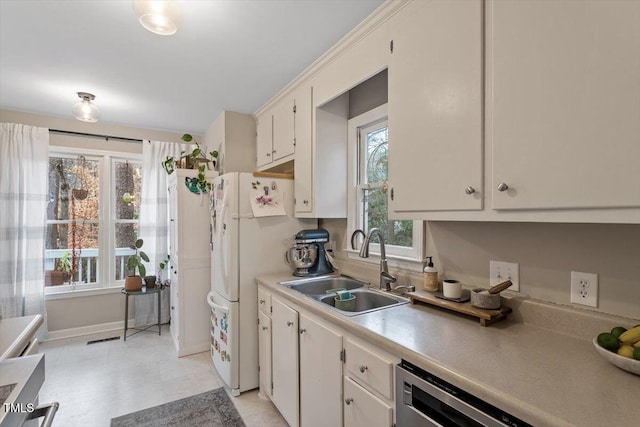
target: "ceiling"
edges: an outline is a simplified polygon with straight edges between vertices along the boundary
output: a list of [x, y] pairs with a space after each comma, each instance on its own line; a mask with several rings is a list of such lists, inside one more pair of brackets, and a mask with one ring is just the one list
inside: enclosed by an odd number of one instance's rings
[[0, 108], [71, 118], [72, 105], [79, 101], [76, 91], [92, 92], [102, 114], [101, 121], [144, 128], [201, 134], [223, 110], [253, 113], [330, 47], [380, 5], [384, 0], [185, 0], [180, 2], [182, 10], [182, 26], [174, 36], [161, 36], [148, 32], [138, 23], [130, 0], [41, 1], [1, 0], [0, 5]]

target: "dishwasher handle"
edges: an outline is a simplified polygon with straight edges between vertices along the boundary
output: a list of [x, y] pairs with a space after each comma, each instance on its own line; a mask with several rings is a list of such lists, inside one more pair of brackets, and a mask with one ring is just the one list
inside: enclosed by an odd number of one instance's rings
[[57, 411], [59, 408], [59, 402], [52, 402], [45, 405], [40, 405], [36, 407], [34, 411], [29, 414], [27, 420], [38, 419], [36, 418], [44, 417], [40, 427], [51, 427], [52, 424]]

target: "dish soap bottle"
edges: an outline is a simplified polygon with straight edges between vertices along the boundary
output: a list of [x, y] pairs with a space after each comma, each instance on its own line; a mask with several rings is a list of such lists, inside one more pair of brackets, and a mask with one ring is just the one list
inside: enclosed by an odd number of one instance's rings
[[434, 292], [438, 291], [438, 272], [434, 265], [432, 261], [432, 256], [424, 258], [429, 260], [426, 267], [424, 268], [423, 273], [424, 285], [424, 289], [429, 292]]

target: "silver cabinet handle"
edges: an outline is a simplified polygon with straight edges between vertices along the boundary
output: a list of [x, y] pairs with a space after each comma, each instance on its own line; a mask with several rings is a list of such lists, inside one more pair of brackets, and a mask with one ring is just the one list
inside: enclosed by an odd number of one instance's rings
[[266, 301], [263, 299], [262, 299], [258, 302], [261, 304], [265, 304]]
[[503, 192], [507, 190], [508, 190], [509, 186], [505, 183], [503, 182], [499, 184], [497, 188], [499, 190], [497, 191]]
[[368, 370], [368, 367], [366, 365], [362, 365], [359, 367], [359, 371], [362, 373], [363, 373]]
[[266, 157], [270, 157], [271, 155], [271, 153], [266, 153]]
[[474, 194], [476, 190], [472, 187], [471, 186], [467, 186], [465, 189], [465, 193], [469, 195]]
[[294, 323], [291, 321], [287, 321], [287, 326], [293, 326]]
[[302, 334], [306, 332], [306, 329], [302, 328], [304, 329], [300, 329], [299, 333], [302, 335]]
[[262, 328], [263, 332], [264, 331], [268, 330], [268, 327], [264, 326]]
[[308, 200], [303, 200], [303, 202], [306, 206], [309, 202]]
[[345, 403], [346, 405], [350, 405], [354, 400], [353, 398], [349, 397], [345, 399]]

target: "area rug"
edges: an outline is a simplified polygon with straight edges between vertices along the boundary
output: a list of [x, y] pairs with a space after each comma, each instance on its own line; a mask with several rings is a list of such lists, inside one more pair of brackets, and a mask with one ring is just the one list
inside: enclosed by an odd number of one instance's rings
[[227, 427], [246, 426], [223, 388], [219, 388], [214, 390], [203, 393], [136, 412], [111, 419], [111, 427]]

